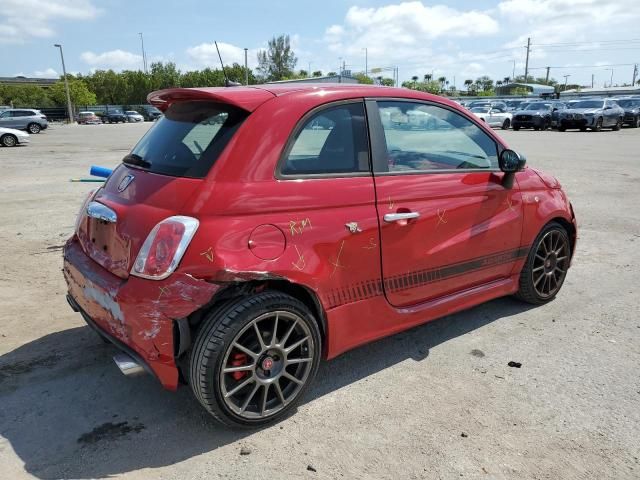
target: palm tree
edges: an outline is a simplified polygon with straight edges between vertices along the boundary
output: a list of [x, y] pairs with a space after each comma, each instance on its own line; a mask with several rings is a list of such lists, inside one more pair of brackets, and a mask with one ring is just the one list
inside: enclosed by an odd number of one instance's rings
[[464, 82], [464, 84], [467, 89], [468, 92], [473, 84], [473, 80], [471, 79], [466, 79]]
[[504, 77], [503, 83], [508, 84], [511, 80], [511, 78], [507, 76], [508, 77]]
[[424, 77], [424, 81], [426, 82], [430, 82], [432, 79], [432, 74], [425, 74]]
[[503, 81], [501, 80], [497, 80], [496, 82], [496, 86], [501, 86], [503, 83]]

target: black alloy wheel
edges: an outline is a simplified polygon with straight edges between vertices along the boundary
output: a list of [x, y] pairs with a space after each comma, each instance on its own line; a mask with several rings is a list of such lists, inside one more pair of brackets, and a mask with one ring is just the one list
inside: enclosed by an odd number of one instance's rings
[[529, 303], [536, 304], [546, 303], [556, 296], [563, 284], [570, 264], [571, 250], [569, 237], [566, 230], [559, 223], [552, 222], [546, 226], [538, 236], [531, 249], [520, 276], [520, 288], [516, 296]]
[[197, 399], [218, 420], [228, 425], [254, 427], [275, 421], [293, 409], [315, 376], [319, 364], [321, 352], [321, 340], [317, 323], [308, 308], [295, 298], [280, 292], [267, 291], [261, 293], [232, 300], [217, 309], [203, 322], [191, 353], [189, 378], [192, 388]]

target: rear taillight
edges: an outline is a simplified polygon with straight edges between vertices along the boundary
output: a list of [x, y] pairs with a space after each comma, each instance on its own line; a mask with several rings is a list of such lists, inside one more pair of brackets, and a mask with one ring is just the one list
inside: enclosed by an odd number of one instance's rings
[[174, 216], [166, 219], [157, 224], [150, 233], [142, 246], [134, 263], [131, 274], [139, 277], [157, 280], [161, 280], [169, 276], [177, 267], [199, 225], [199, 221], [195, 218], [183, 216]]
[[77, 216], [75, 224], [74, 232], [77, 234], [81, 225], [82, 220], [86, 217], [86, 209], [88, 204], [94, 197], [98, 189], [92, 189], [87, 195], [85, 199]]

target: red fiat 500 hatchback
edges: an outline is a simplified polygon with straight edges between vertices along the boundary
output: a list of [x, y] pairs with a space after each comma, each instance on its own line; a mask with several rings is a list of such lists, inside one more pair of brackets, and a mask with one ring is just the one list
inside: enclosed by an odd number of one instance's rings
[[64, 270], [70, 304], [96, 331], [123, 351], [114, 358], [124, 373], [150, 372], [170, 391], [187, 382], [202, 405], [219, 420], [230, 425], [258, 426], [278, 419], [292, 409], [313, 380], [321, 358], [330, 359], [351, 348], [494, 298], [513, 294], [530, 303], [542, 304], [554, 298], [563, 284], [576, 243], [576, 223], [572, 207], [556, 178], [524, 166], [525, 161], [473, 115], [447, 99], [410, 90], [357, 85], [291, 85], [226, 88], [172, 89], [151, 93], [148, 101], [165, 113], [125, 158], [102, 187], [88, 196], [78, 216], [75, 233], [64, 248]]

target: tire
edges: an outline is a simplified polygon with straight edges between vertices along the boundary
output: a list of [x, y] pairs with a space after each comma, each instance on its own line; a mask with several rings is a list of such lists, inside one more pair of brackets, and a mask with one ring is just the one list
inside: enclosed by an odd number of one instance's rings
[[603, 121], [602, 117], [599, 117], [596, 122], [595, 126], [592, 129], [592, 131], [597, 132], [601, 131], [603, 123]]
[[519, 131], [520, 129], [520, 127], [518, 126], [513, 126], [513, 130], [515, 131]]
[[622, 119], [619, 118], [616, 123], [612, 128], [612, 131], [618, 131], [621, 129], [622, 125]]
[[18, 141], [17, 137], [11, 134], [6, 134], [1, 137], [0, 138], [0, 142], [3, 146], [8, 147], [13, 147], [17, 145], [18, 145]]
[[560, 126], [559, 125], [558, 129], [560, 132], [564, 132], [566, 131], [566, 127]]
[[[213, 310], [202, 323], [191, 351], [189, 362], [189, 382], [196, 398], [212, 416], [225, 425], [249, 428], [260, 426], [277, 421], [290, 413], [303, 396], [316, 375], [322, 350], [320, 332], [315, 318], [306, 306], [294, 297], [275, 291], [267, 291], [232, 300]], [[305, 360], [301, 362], [287, 363], [295, 360]]]
[[510, 126], [510, 121], [507, 117], [503, 123], [501, 128], [504, 130], [508, 130]]
[[39, 124], [35, 123], [29, 123], [27, 127], [27, 131], [31, 134], [36, 134], [40, 133], [41, 129], [41, 127]]
[[587, 128], [585, 127], [580, 127], [580, 131], [582, 132], [586, 132], [587, 130]]
[[640, 114], [639, 116], [635, 118], [634, 122], [632, 124], [632, 128], [640, 128]]
[[566, 277], [571, 257], [571, 246], [568, 234], [565, 228], [556, 222], [550, 222], [540, 232], [533, 243], [521, 272], [519, 282], [519, 289], [515, 296], [525, 302], [538, 305], [544, 304], [553, 300], [560, 290]]

